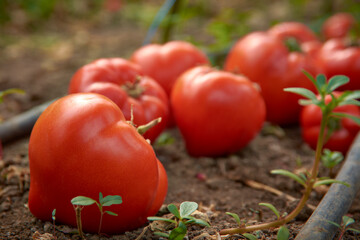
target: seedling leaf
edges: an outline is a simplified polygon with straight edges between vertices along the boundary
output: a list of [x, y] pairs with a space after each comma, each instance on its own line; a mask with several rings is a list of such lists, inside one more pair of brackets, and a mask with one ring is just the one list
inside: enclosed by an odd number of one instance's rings
[[355, 221], [353, 218], [352, 218], [345, 215], [342, 217], [342, 219], [343, 223], [346, 227], [356, 222]]
[[288, 240], [290, 235], [288, 228], [285, 226], [281, 226], [278, 231], [277, 236], [277, 240]]
[[349, 114], [338, 112], [334, 112], [333, 111], [332, 116], [343, 118], [348, 118], [352, 120], [357, 124], [360, 125], [360, 118], [357, 117]]
[[347, 228], [347, 230], [352, 231], [358, 233], [360, 233], [360, 230], [353, 228]]
[[326, 220], [327, 222], [339, 228], [340, 230], [341, 228], [340, 224], [337, 223], [329, 220], [328, 220]]
[[235, 220], [240, 227], [242, 224], [239, 216], [237, 215], [239, 214], [228, 212], [226, 212], [226, 214], [232, 216]]
[[349, 82], [349, 78], [343, 75], [337, 75], [330, 78], [330, 79], [328, 83], [327, 90], [326, 88], [327, 93], [333, 92], [333, 91], [339, 87], [348, 83]]
[[146, 218], [150, 221], [163, 221], [172, 223], [176, 223], [176, 222], [175, 220], [161, 217], [148, 217]]
[[110, 211], [105, 211], [105, 213], [106, 213], [113, 216], [117, 216], [119, 215], [115, 213]]
[[181, 219], [181, 216], [177, 207], [173, 204], [169, 204], [167, 207], [168, 209], [176, 218]]
[[183, 240], [184, 236], [185, 237], [187, 230], [186, 225], [182, 222], [180, 220], [178, 227], [172, 230], [169, 236], [169, 240]]
[[72, 204], [75, 205], [84, 206], [88, 206], [93, 204], [97, 202], [96, 201], [88, 197], [83, 196], [80, 196], [73, 198], [71, 201]]
[[160, 236], [160, 237], [169, 238], [169, 234], [161, 232], [154, 232], [154, 234]]
[[105, 206], [110, 206], [114, 204], [120, 204], [122, 203], [122, 199], [121, 196], [115, 195], [110, 195], [106, 196], [106, 197], [102, 199], [102, 205]]
[[259, 203], [260, 206], [264, 206], [269, 208], [270, 210], [274, 212], [274, 213], [277, 217], [279, 220], [280, 216], [279, 211], [275, 208], [276, 207], [269, 203]]
[[300, 183], [301, 185], [306, 186], [306, 184], [304, 180], [302, 178], [295, 174], [289, 171], [282, 169], [275, 169], [277, 170], [272, 170], [271, 173], [273, 174], [277, 174], [289, 177]]
[[314, 186], [314, 188], [319, 186], [322, 185], [326, 185], [334, 183], [336, 183], [344, 185], [348, 187], [350, 187], [350, 185], [348, 183], [341, 181], [333, 179], [327, 179], [323, 180], [320, 180], [314, 183], [313, 188]]
[[243, 236], [250, 240], [257, 240], [258, 238], [257, 237], [253, 235], [248, 233], [245, 233], [241, 235]]
[[204, 226], [210, 227], [210, 224], [207, 222], [201, 219], [193, 218], [185, 223], [187, 224], [185, 225], [190, 224], [196, 224]]
[[56, 217], [55, 218], [56, 213], [56, 209], [55, 208], [52, 212], [52, 220], [55, 221]]
[[181, 202], [180, 209], [180, 214], [181, 218], [183, 218], [187, 216], [190, 216], [193, 212], [197, 210], [198, 206], [199, 205], [195, 202], [183, 202], [182, 204]]
[[321, 74], [317, 75], [316, 79], [316, 83], [317, 89], [321, 90], [322, 92], [323, 90], [323, 89], [326, 84], [326, 76], [324, 74]]
[[21, 94], [25, 94], [25, 91], [21, 89], [15, 88], [9, 88], [11, 89], [7, 89], [3, 91], [0, 91], [0, 103], [4, 102], [3, 101], [3, 97], [10, 94], [16, 93]]
[[317, 98], [315, 94], [311, 91], [307, 89], [301, 88], [285, 88], [284, 91], [289, 92], [295, 93], [300, 95], [304, 97], [313, 101], [317, 101]]

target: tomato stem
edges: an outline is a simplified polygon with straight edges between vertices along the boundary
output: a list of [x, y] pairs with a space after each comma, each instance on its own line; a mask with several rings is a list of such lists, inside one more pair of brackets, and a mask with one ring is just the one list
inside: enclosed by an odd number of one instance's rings
[[150, 129], [161, 122], [162, 118], [160, 116], [159, 118], [155, 119], [144, 125], [142, 125], [138, 127], [137, 128], [138, 133], [142, 135]]
[[122, 87], [122, 88], [129, 96], [134, 98], [138, 98], [142, 95], [145, 90], [143, 86], [140, 85], [140, 82], [141, 76], [138, 76], [133, 83], [131, 82], [126, 82]]

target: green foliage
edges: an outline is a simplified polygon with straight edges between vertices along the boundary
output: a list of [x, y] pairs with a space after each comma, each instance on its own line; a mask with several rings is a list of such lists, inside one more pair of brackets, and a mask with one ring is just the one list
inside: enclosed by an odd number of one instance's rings
[[278, 231], [277, 234], [277, 240], [288, 240], [290, 236], [290, 234], [288, 228], [285, 226], [281, 226]]
[[25, 91], [22, 90], [17, 88], [11, 88], [6, 90], [0, 91], [0, 103], [2, 103], [4, 99], [5, 96], [11, 94], [17, 93], [18, 94], [25, 94]]
[[280, 218], [280, 214], [278, 210], [277, 210], [275, 206], [269, 203], [259, 203], [260, 206], [264, 206], [268, 208], [276, 215], [279, 220]]
[[[100, 216], [100, 220], [98, 233], [100, 234], [103, 216], [105, 212], [106, 214], [114, 216], [119, 216], [115, 213], [110, 211], [105, 211], [104, 212], [103, 207], [110, 206], [116, 204], [121, 204], [122, 200], [121, 196], [115, 195], [109, 195], [105, 197], [103, 197], [103, 195], [100, 191], [99, 196], [99, 202], [91, 198], [83, 196], [78, 196], [72, 199], [71, 202], [74, 206], [89, 206], [95, 203], [98, 207], [101, 215]], [[77, 220], [80, 221], [80, 219]]]
[[179, 210], [174, 204], [169, 204], [167, 207], [170, 213], [174, 215], [175, 219], [172, 219], [160, 217], [148, 217], [148, 220], [153, 221], [163, 221], [175, 224], [175, 228], [172, 229], [169, 233], [159, 232], [155, 232], [154, 234], [167, 238], [171, 240], [182, 240], [186, 236], [187, 230], [187, 225], [194, 224], [210, 227], [209, 223], [201, 219], [198, 219], [190, 215], [197, 211], [198, 205], [196, 202], [184, 202], [180, 204]]
[[343, 236], [346, 231], [352, 231], [352, 232], [360, 234], [360, 230], [353, 228], [352, 228], [349, 226], [355, 223], [355, 220], [352, 218], [348, 216], [344, 215], [342, 218], [342, 223], [340, 224], [337, 223], [329, 220], [327, 220], [327, 222], [333, 225], [334, 225], [339, 228], [340, 232], [338, 240], [341, 240]]

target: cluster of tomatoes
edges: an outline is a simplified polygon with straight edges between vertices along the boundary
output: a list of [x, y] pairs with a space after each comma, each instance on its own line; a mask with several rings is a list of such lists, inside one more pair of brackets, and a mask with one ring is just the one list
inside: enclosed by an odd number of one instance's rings
[[[280, 125], [298, 124], [300, 115], [305, 140], [316, 138], [316, 133], [321, 117], [320, 110], [315, 108], [303, 109], [298, 104], [299, 96], [282, 91], [287, 87], [301, 87], [314, 90], [312, 84], [301, 71], [305, 70], [313, 75], [324, 73], [329, 77], [339, 74], [348, 75], [351, 80], [347, 89], [360, 89], [360, 48], [348, 47], [345, 41], [348, 30], [354, 23], [350, 15], [336, 15], [324, 24], [324, 35], [328, 40], [323, 44], [305, 24], [291, 22], [278, 24], [267, 31], [250, 33], [239, 40], [228, 54], [223, 70], [212, 68], [206, 55], [190, 43], [179, 41], [172, 41], [162, 45], [150, 44], [136, 50], [129, 59], [117, 58], [99, 59], [80, 68], [72, 77], [69, 87], [69, 94], [50, 105], [39, 118], [32, 131], [29, 146], [31, 181], [29, 197], [29, 208], [36, 217], [50, 221], [52, 209], [57, 209], [57, 221], [76, 226], [76, 220], [70, 200], [79, 195], [96, 198], [99, 193], [123, 196], [123, 204], [111, 206], [111, 211], [117, 213], [120, 217], [104, 216], [103, 231], [110, 234], [117, 233], [137, 228], [146, 222], [146, 217], [156, 213], [165, 199], [167, 191], [167, 174], [148, 141], [153, 142], [168, 127], [178, 127], [184, 139], [188, 153], [193, 156], [218, 156], [234, 152], [247, 145], [261, 129], [265, 121]], [[99, 212], [94, 205], [83, 210], [83, 229], [94, 233], [98, 227]], [[359, 129], [350, 121], [343, 121], [339, 129], [339, 137], [353, 138]], [[136, 127], [160, 117], [162, 121], [142, 136], [137, 131]], [[290, 37], [296, 39], [300, 50], [291, 52], [283, 42]], [[358, 107], [342, 106], [341, 111], [360, 116]]]

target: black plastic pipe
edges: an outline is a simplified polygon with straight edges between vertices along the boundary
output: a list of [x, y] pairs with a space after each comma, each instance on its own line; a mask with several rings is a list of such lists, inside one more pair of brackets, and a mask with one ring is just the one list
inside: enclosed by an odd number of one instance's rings
[[350, 188], [340, 184], [332, 184], [328, 191], [321, 201], [316, 209], [296, 237], [296, 240], [332, 240], [337, 232], [338, 228], [327, 221], [332, 221], [340, 224], [343, 216], [348, 212], [356, 195], [360, 189], [360, 133], [359, 133], [353, 143], [342, 167], [336, 178], [338, 180], [346, 182], [350, 184]]
[[29, 135], [35, 123], [40, 115], [50, 104], [57, 99], [47, 102], [46, 102], [27, 111], [5, 121], [0, 124], [0, 139], [2, 143], [6, 143], [17, 139]]

